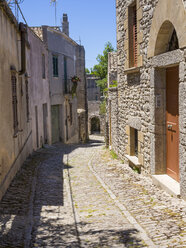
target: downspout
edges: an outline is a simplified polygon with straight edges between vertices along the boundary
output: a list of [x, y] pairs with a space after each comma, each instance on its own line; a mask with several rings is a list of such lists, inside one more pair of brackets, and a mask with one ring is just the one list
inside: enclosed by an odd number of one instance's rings
[[20, 23], [19, 27], [21, 34], [21, 70], [19, 71], [19, 75], [21, 75], [25, 74], [26, 70], [26, 36], [27, 32], [26, 25], [25, 25], [22, 23]]

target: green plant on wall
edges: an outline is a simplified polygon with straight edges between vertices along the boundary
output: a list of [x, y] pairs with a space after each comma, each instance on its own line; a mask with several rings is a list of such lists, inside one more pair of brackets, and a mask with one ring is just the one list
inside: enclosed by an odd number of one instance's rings
[[77, 76], [73, 76], [71, 79], [72, 84], [71, 93], [73, 98], [76, 94], [77, 86], [78, 86], [78, 82], [81, 82], [81, 79]]
[[114, 88], [118, 86], [117, 81], [115, 80], [113, 80], [109, 87], [112, 88]]
[[105, 100], [101, 102], [100, 107], [100, 114], [103, 115], [106, 113], [106, 100]]

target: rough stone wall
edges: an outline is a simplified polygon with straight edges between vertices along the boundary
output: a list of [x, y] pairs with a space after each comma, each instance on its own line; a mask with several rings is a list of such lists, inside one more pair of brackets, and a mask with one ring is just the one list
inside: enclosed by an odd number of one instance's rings
[[108, 138], [110, 148], [115, 149], [113, 150], [118, 151], [118, 144], [117, 146], [118, 140], [118, 91], [116, 85], [112, 85], [116, 83], [112, 81], [117, 81], [117, 53], [115, 52], [113, 52], [108, 54], [108, 84], [109, 92], [108, 90], [107, 109], [107, 116], [106, 118], [109, 128], [107, 135], [110, 136], [105, 139], [107, 140]]
[[[161, 78], [163, 74], [152, 69], [166, 66], [179, 64], [180, 78], [180, 83], [179, 87], [180, 97], [179, 101], [180, 105], [180, 136], [180, 165], [181, 185], [182, 196], [186, 188], [186, 183], [185, 166], [186, 162], [185, 153], [185, 146], [186, 134], [184, 126], [186, 122], [185, 113], [185, 103], [183, 95], [185, 91], [186, 73], [184, 49], [170, 52], [165, 55], [159, 55], [153, 58], [148, 56], [149, 45], [151, 28], [156, 7], [160, 4], [166, 4], [161, 0], [136, 0], [137, 10], [137, 23], [138, 63], [137, 70], [128, 67], [128, 6], [134, 2], [133, 0], [116, 0], [117, 24], [117, 70], [118, 92], [118, 143], [117, 148], [114, 148], [118, 153], [120, 157], [127, 161], [125, 155], [129, 153], [130, 143], [129, 135], [130, 127], [138, 130], [139, 137], [138, 144], [140, 152], [140, 163], [142, 167], [142, 173], [154, 173], [153, 162], [153, 152], [154, 146], [158, 146], [157, 139], [163, 132], [160, 125], [162, 112], [164, 107], [163, 88], [160, 84]], [[161, 14], [166, 17], [165, 21], [173, 16], [173, 12], [175, 2], [180, 7], [176, 9], [177, 13], [185, 13], [183, 10], [186, 1], [176, 0], [167, 5], [166, 9], [162, 8], [160, 12], [155, 14], [157, 19]], [[181, 20], [182, 15], [178, 15], [174, 17], [175, 25], [179, 26], [178, 23], [185, 23], [185, 19]], [[159, 110], [156, 110], [156, 101], [159, 94], [162, 104]], [[185, 35], [182, 35], [180, 44], [183, 44], [186, 39]], [[114, 97], [112, 92], [109, 92], [110, 100]], [[159, 125], [159, 129], [156, 129], [157, 125]], [[112, 107], [114, 101], [112, 100]]]
[[139, 30], [143, 32], [143, 37], [142, 41], [140, 45], [140, 52], [143, 57], [144, 68], [140, 68], [140, 73], [128, 74], [123, 73], [126, 68], [124, 66], [127, 59], [126, 54], [124, 48], [127, 32], [123, 24], [127, 17], [126, 13], [128, 7], [133, 1], [130, 0], [126, 1], [122, 1], [118, 0], [116, 8], [117, 8], [117, 28], [118, 70], [118, 103], [119, 113], [118, 117], [119, 133], [119, 142], [120, 146], [118, 152], [123, 159], [127, 151], [128, 137], [126, 134], [126, 125], [132, 125], [134, 121], [133, 117], [137, 118], [140, 123], [140, 130], [145, 134], [144, 143], [141, 148], [145, 154], [144, 159], [144, 171], [150, 172], [150, 135], [148, 132], [148, 125], [150, 121], [150, 117], [149, 112], [150, 108], [149, 104], [150, 94], [149, 81], [150, 83], [150, 62], [147, 58], [147, 49], [152, 18], [154, 9], [158, 1], [139, 1], [139, 6], [142, 10], [142, 17], [140, 21], [140, 25]]
[[87, 84], [87, 97], [88, 101], [99, 101], [100, 99], [101, 94], [100, 93], [100, 86], [99, 88], [96, 84], [96, 80], [98, 80], [98, 78], [91, 74], [87, 74], [86, 76]]
[[108, 87], [110, 87], [113, 83], [113, 81], [117, 81], [117, 54], [116, 52], [112, 52], [108, 54]]
[[110, 148], [111, 148], [116, 152], [118, 152], [119, 147], [118, 146], [118, 93], [117, 88], [109, 88], [109, 95], [107, 108], [108, 110], [107, 120], [109, 125], [109, 144]]
[[[80, 141], [85, 143], [88, 138], [88, 112], [87, 93], [86, 75], [85, 70], [85, 51], [83, 46], [78, 45], [76, 48], [76, 72], [77, 76], [81, 79], [81, 82], [78, 82], [77, 93], [77, 106], [79, 110], [84, 110], [84, 114], [82, 115], [81, 126], [79, 126], [80, 132]], [[80, 116], [77, 118], [81, 118]]]

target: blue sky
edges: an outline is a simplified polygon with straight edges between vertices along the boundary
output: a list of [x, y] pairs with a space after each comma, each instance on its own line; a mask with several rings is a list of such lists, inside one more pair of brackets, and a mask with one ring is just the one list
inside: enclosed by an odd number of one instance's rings
[[[103, 52], [104, 46], [107, 41], [110, 41], [116, 49], [116, 19], [115, 0], [57, 0], [57, 25], [61, 25], [62, 14], [67, 12], [68, 16], [70, 25], [70, 37], [78, 42], [79, 39], [81, 39], [81, 44], [85, 47], [86, 55], [86, 67], [90, 68], [97, 63], [96, 59], [97, 55]], [[55, 25], [55, 10], [54, 6], [50, 4], [50, 0], [24, 0], [24, 2], [20, 5], [29, 26], [51, 25]]]

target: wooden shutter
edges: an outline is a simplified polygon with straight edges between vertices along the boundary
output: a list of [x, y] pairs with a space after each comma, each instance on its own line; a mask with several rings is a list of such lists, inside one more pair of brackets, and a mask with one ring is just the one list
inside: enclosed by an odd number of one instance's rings
[[137, 21], [136, 8], [136, 4], [133, 8], [133, 50], [134, 64], [135, 68], [137, 65]]
[[129, 28], [129, 67], [136, 67], [137, 65], [137, 19], [136, 4], [129, 7], [129, 18], [128, 22]]
[[18, 119], [17, 104], [17, 80], [15, 75], [12, 75], [11, 79], [12, 87], [12, 98], [13, 114], [13, 123], [14, 131], [17, 132], [18, 130]]

